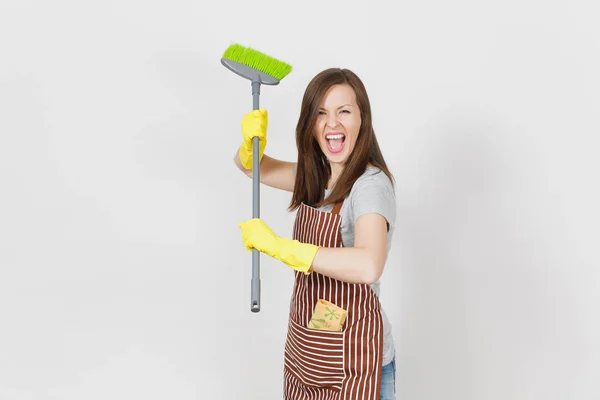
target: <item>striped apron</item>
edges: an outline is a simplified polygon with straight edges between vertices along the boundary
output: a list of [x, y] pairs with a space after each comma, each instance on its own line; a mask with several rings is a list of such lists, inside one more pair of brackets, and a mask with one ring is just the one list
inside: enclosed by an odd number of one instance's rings
[[[380, 303], [376, 295], [369, 285], [347, 283], [313, 272], [307, 275], [296, 271], [290, 307], [289, 323], [285, 346], [284, 369], [284, 399], [297, 400], [355, 400], [380, 400], [380, 391], [383, 345], [383, 326]], [[342, 203], [335, 204], [331, 213], [302, 204], [297, 213], [293, 230], [293, 238], [302, 242], [325, 247], [343, 247], [340, 227], [341, 217], [339, 213]], [[313, 310], [318, 299], [324, 299], [346, 310], [347, 318], [340, 332], [323, 331], [307, 328]]]

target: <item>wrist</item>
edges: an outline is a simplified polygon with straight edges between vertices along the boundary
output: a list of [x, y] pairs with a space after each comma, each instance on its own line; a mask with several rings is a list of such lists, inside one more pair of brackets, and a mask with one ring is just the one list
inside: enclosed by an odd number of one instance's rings
[[[253, 145], [251, 141], [243, 141], [240, 145], [238, 149], [239, 158], [246, 169], [252, 169]], [[263, 156], [266, 143], [261, 141], [259, 148], [259, 161], [262, 161]]]
[[238, 156], [241, 164], [244, 168], [248, 170], [252, 169], [252, 151], [248, 152], [243, 143], [238, 149]]
[[295, 269], [295, 270], [306, 273], [310, 273], [313, 261], [319, 248], [320, 247], [307, 243], [303, 243], [297, 240], [286, 238], [279, 238], [277, 247], [279, 252], [279, 256], [282, 261]]

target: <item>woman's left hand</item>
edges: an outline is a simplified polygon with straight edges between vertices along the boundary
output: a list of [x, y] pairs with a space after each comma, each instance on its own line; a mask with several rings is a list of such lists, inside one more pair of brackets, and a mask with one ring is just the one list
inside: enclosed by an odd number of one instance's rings
[[320, 246], [317, 246], [286, 238], [282, 238], [278, 236], [258, 217], [238, 224], [242, 231], [241, 233], [244, 245], [249, 250], [255, 248], [259, 251], [267, 254], [272, 257], [280, 260], [295, 270], [306, 273], [309, 272], [314, 258]]

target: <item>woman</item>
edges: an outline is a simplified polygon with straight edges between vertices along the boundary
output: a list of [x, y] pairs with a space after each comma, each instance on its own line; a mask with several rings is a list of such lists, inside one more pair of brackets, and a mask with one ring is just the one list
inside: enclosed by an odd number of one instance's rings
[[[312, 79], [305, 91], [296, 130], [298, 158], [296, 163], [279, 160], [264, 154], [268, 118], [265, 109], [248, 112], [242, 120], [243, 143], [234, 157], [235, 164], [251, 178], [252, 174], [252, 137], [260, 137], [260, 177], [263, 184], [293, 193], [289, 209], [297, 211], [292, 238], [278, 237], [261, 219], [255, 218], [239, 224], [245, 248], [254, 248], [283, 262], [296, 271], [290, 308], [288, 332], [285, 348], [284, 377], [284, 399], [395, 399], [395, 353], [391, 327], [379, 301], [379, 279], [383, 272], [394, 230], [396, 206], [392, 176], [387, 167], [377, 142], [372, 123], [370, 101], [362, 81], [351, 70], [332, 68], [321, 72]], [[340, 328], [324, 330], [314, 321], [343, 324]], [[328, 306], [329, 318], [315, 317], [322, 305]]]

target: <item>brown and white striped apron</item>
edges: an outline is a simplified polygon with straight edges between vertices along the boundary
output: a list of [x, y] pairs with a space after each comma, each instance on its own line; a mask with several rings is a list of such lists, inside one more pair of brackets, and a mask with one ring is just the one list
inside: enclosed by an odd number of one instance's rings
[[[290, 307], [289, 324], [285, 347], [284, 370], [284, 399], [297, 400], [355, 400], [379, 400], [380, 394], [383, 342], [383, 326], [380, 302], [368, 284], [354, 284], [341, 281], [313, 272], [309, 275], [296, 271]], [[342, 247], [340, 203], [335, 204], [331, 213], [302, 204], [297, 213], [293, 230], [293, 238], [302, 242], [325, 247]], [[346, 310], [347, 318], [340, 332], [323, 331], [307, 328], [314, 308], [318, 299], [324, 299]]]

